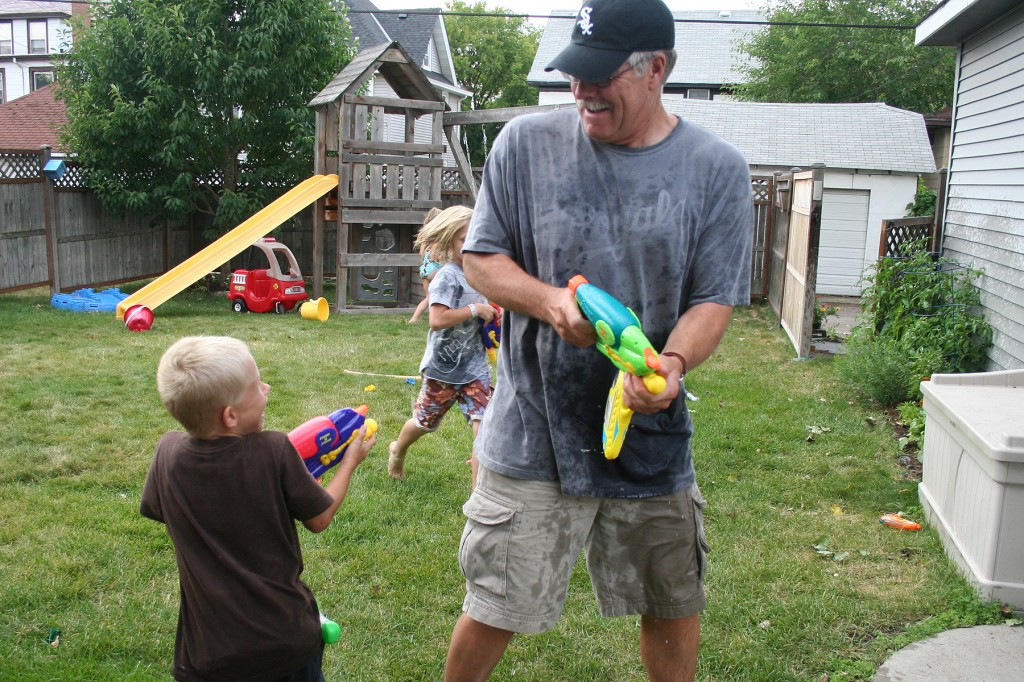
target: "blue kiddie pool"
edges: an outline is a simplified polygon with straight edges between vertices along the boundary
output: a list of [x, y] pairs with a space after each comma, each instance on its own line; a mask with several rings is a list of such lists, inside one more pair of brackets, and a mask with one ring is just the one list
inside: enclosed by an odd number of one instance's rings
[[122, 292], [116, 288], [108, 289], [97, 292], [90, 288], [84, 288], [69, 294], [58, 293], [52, 296], [51, 305], [55, 308], [77, 312], [113, 312], [119, 302], [127, 298], [128, 294]]

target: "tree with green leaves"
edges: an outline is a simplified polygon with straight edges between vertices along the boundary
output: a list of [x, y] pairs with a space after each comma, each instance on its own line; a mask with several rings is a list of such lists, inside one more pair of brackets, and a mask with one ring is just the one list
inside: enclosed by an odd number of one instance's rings
[[68, 119], [63, 142], [76, 155], [86, 172], [88, 182], [108, 208], [138, 212], [158, 219], [177, 218], [194, 211], [212, 215], [213, 232], [221, 234], [311, 173], [315, 114], [306, 105], [352, 57], [348, 24], [342, 8], [330, 0], [113, 0], [92, 5], [92, 26], [76, 35], [74, 48], [57, 72], [60, 98], [66, 102]]
[[[473, 93], [473, 97], [463, 101], [463, 109], [484, 109], [536, 105], [538, 101], [538, 90], [527, 85], [526, 80], [539, 44], [540, 30], [523, 17], [447, 16], [445, 22], [457, 75], [462, 86]], [[462, 135], [463, 143], [474, 166], [482, 165], [492, 143], [500, 128], [500, 124], [463, 126]], [[483, 1], [472, 4], [454, 0], [448, 8], [449, 12], [472, 14], [513, 14], [514, 11], [499, 7], [489, 11]]]
[[[951, 104], [955, 71], [955, 52], [954, 48], [916, 47], [912, 28], [852, 28], [847, 25], [881, 25], [914, 26], [939, 3], [935, 0], [773, 0], [767, 11], [768, 20], [777, 24], [756, 33], [740, 47], [754, 59], [744, 70], [744, 82], [733, 87], [736, 97], [747, 101], [837, 103], [884, 102], [892, 106], [929, 115]], [[832, 27], [784, 25], [788, 22], [842, 25]]]

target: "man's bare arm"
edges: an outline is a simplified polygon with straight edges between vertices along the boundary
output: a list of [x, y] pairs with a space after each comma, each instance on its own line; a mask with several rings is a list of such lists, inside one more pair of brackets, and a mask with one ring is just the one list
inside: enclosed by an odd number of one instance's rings
[[596, 338], [593, 327], [582, 314], [571, 291], [566, 287], [558, 287], [547, 284], [528, 274], [507, 255], [466, 252], [463, 256], [463, 266], [468, 281], [476, 290], [501, 307], [536, 318], [552, 326], [562, 339], [580, 347], [594, 345]]
[[[677, 353], [686, 359], [686, 371], [690, 371], [706, 360], [713, 352], [720, 342], [731, 318], [732, 307], [713, 303], [702, 303], [689, 308], [674, 326], [663, 351]], [[684, 369], [678, 358], [662, 355], [661, 359], [663, 368], [659, 373], [666, 377], [667, 387], [662, 393], [652, 394], [647, 391], [640, 379], [634, 376], [627, 377], [624, 393], [625, 404], [636, 412], [651, 414], [666, 409], [678, 393], [678, 381]]]

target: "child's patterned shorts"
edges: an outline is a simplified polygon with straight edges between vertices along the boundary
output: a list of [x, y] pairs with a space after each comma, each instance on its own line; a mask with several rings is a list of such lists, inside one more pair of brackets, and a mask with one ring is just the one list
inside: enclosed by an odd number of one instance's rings
[[417, 426], [426, 431], [432, 432], [439, 428], [442, 418], [457, 401], [462, 413], [468, 422], [482, 419], [491, 395], [490, 376], [486, 375], [465, 384], [452, 384], [424, 377], [421, 388], [414, 405], [414, 418]]

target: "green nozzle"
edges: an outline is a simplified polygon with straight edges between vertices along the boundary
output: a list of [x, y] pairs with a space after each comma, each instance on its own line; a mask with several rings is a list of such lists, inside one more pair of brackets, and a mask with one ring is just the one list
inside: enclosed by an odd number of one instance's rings
[[320, 614], [322, 641], [327, 644], [332, 644], [336, 642], [340, 639], [340, 626], [334, 621], [328, 618], [324, 615]]

